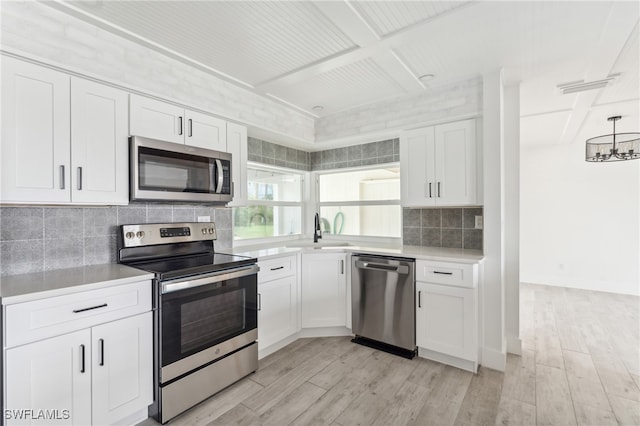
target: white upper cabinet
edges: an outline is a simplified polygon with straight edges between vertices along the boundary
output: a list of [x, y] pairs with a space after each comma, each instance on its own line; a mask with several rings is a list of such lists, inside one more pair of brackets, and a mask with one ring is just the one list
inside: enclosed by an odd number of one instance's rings
[[1, 201], [9, 203], [41, 203], [126, 204], [128, 200], [128, 136], [127, 131], [128, 105], [126, 92], [111, 87], [69, 76], [54, 70], [3, 56], [2, 89], [2, 182]]
[[70, 79], [68, 75], [43, 67], [38, 66], [9, 57], [3, 56], [2, 61], [2, 185], [1, 198], [3, 202], [68, 202], [70, 198], [70, 88]]
[[402, 205], [408, 207], [466, 205], [478, 204], [477, 194], [478, 180], [476, 162], [476, 137], [475, 120], [467, 120], [408, 131], [401, 133], [400, 146]]
[[172, 142], [179, 143], [184, 143], [184, 109], [174, 105], [144, 97], [132, 94], [130, 97], [130, 135], [135, 136], [140, 136]]
[[130, 98], [130, 134], [177, 143], [182, 143], [193, 146], [225, 152], [227, 151], [227, 134], [226, 121], [209, 115], [187, 110], [172, 104], [132, 94]]
[[192, 111], [185, 110], [186, 124], [185, 144], [193, 146], [225, 152], [227, 152], [227, 122], [212, 116]]
[[229, 122], [227, 125], [227, 152], [232, 153], [232, 165], [233, 201], [228, 206], [243, 205], [247, 198], [247, 166], [248, 154], [247, 127]]
[[71, 84], [71, 148], [72, 180], [75, 184], [71, 186], [72, 193], [71, 198], [73, 202], [92, 203], [107, 203], [126, 204], [128, 200], [128, 96], [126, 92], [107, 86], [81, 79], [72, 77]]

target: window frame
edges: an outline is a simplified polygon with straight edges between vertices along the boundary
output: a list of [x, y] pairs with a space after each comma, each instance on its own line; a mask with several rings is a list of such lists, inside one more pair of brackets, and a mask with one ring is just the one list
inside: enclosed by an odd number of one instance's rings
[[[332, 201], [320, 202], [320, 176], [324, 175], [363, 171], [380, 169], [386, 167], [396, 167], [400, 168], [400, 162], [385, 163], [363, 166], [336, 169], [318, 170], [311, 173], [313, 184], [314, 211], [319, 212], [321, 207], [331, 207], [342, 206], [349, 207], [354, 206], [358, 207], [369, 206], [396, 205], [400, 207], [400, 219], [402, 222], [402, 214], [401, 193], [397, 200], [373, 200], [351, 201]], [[354, 242], [375, 242], [378, 244], [390, 243], [395, 244], [400, 244], [402, 240], [402, 227], [397, 237], [363, 235], [335, 234], [327, 234], [322, 236], [328, 240], [348, 240]]]
[[[233, 247], [249, 246], [294, 240], [298, 240], [304, 235], [305, 223], [305, 213], [307, 206], [308, 194], [307, 183], [309, 179], [309, 172], [307, 171], [249, 161], [247, 164], [247, 199], [243, 200], [241, 204], [234, 204], [231, 209], [255, 206], [280, 207], [301, 207], [300, 228], [300, 233], [257, 238], [246, 238], [240, 239], [236, 238], [235, 231], [236, 226], [235, 221], [235, 210], [232, 211], [233, 235]], [[248, 197], [248, 186], [249, 182], [248, 175], [249, 169], [257, 169], [262, 171], [295, 174], [300, 176], [300, 201], [249, 200]]]

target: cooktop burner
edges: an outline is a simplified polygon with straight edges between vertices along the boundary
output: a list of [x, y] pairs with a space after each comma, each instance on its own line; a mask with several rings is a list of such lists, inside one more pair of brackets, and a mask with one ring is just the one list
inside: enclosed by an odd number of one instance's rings
[[151, 272], [155, 273], [158, 280], [166, 280], [174, 278], [217, 272], [222, 270], [241, 267], [247, 265], [251, 265], [256, 263], [257, 259], [248, 257], [221, 253], [209, 253], [198, 255], [185, 257], [160, 259], [152, 261], [129, 264], [131, 266]]

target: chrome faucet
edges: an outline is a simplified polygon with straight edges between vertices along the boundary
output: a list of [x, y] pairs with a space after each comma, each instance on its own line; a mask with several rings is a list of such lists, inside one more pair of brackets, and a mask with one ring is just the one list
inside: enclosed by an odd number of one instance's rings
[[314, 243], [317, 243], [319, 239], [323, 238], [322, 237], [320, 225], [320, 221], [319, 214], [315, 212], [314, 234]]

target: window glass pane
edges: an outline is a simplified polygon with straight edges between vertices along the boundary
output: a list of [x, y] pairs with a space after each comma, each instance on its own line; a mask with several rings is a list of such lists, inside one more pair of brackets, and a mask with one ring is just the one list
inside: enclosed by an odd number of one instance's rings
[[319, 202], [325, 202], [355, 201], [370, 200], [393, 200], [400, 199], [400, 178], [398, 166], [384, 167], [386, 168], [326, 174], [319, 175]]
[[248, 185], [247, 192], [249, 200], [274, 201], [280, 201], [297, 202], [301, 201], [301, 174], [263, 170], [248, 168]]
[[234, 208], [234, 239], [241, 239], [262, 238], [287, 235], [301, 234], [301, 228], [302, 206], [249, 206], [247, 207], [238, 207]]
[[375, 206], [320, 206], [321, 226], [322, 231], [327, 234], [352, 235], [394, 237], [400, 237], [401, 223], [401, 207], [398, 205], [379, 205]]

